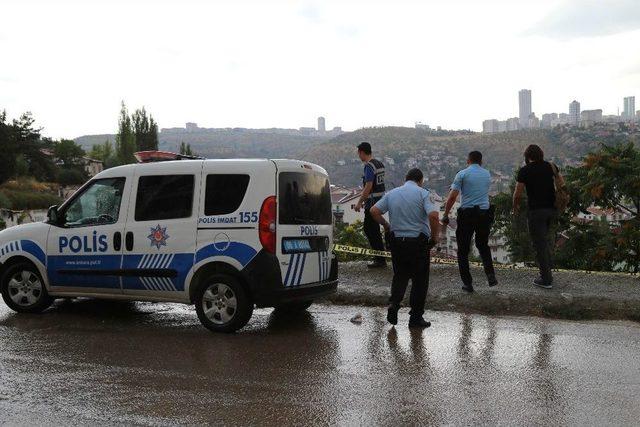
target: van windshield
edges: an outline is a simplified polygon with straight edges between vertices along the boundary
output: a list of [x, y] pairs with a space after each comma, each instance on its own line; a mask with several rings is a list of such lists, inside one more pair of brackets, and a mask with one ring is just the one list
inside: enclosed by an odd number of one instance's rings
[[314, 173], [294, 172], [282, 172], [279, 176], [279, 223], [284, 225], [307, 224], [332, 224], [332, 211], [329, 182], [328, 178], [324, 175]]

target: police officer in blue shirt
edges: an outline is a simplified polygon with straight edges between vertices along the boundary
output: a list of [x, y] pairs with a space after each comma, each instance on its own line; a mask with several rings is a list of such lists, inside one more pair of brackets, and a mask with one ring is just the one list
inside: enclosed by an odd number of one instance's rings
[[494, 220], [494, 207], [490, 206], [488, 193], [491, 181], [490, 172], [482, 167], [482, 154], [478, 151], [473, 151], [469, 153], [467, 161], [468, 167], [458, 172], [455, 178], [446, 204], [442, 222], [446, 226], [449, 222], [449, 213], [459, 194], [461, 194], [461, 205], [457, 213], [457, 221], [456, 236], [458, 249], [457, 254], [460, 274], [463, 283], [462, 290], [469, 292], [473, 292], [472, 278], [469, 267], [469, 254], [472, 237], [475, 233], [475, 244], [480, 254], [489, 286], [494, 286], [498, 283], [496, 278], [490, 249], [488, 245], [490, 230]]
[[[375, 203], [381, 199], [385, 192], [385, 168], [383, 163], [373, 157], [371, 146], [368, 142], [363, 142], [357, 146], [359, 159], [364, 163], [363, 186], [362, 194], [355, 207], [355, 212], [359, 212], [364, 205], [364, 217], [363, 230], [367, 238], [372, 249], [381, 251], [385, 250], [379, 224], [374, 221], [370, 214], [370, 209]], [[386, 263], [385, 258], [379, 256], [375, 258], [373, 263], [367, 265], [371, 268], [385, 267]]]
[[[383, 225], [385, 231], [390, 232], [390, 248], [392, 256], [393, 276], [387, 319], [393, 325], [397, 325], [397, 315], [409, 281], [412, 281], [410, 300], [411, 309], [410, 314], [409, 327], [425, 328], [430, 326], [430, 322], [424, 320], [423, 315], [429, 280], [430, 251], [436, 244], [439, 233], [439, 211], [432, 202], [428, 190], [422, 188], [424, 178], [421, 169], [414, 168], [407, 173], [405, 184], [390, 191], [371, 208], [371, 215], [376, 222]], [[390, 224], [382, 215], [389, 211]]]

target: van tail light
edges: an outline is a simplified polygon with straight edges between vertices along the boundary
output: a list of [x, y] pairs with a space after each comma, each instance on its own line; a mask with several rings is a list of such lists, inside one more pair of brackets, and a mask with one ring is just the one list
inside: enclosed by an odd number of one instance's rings
[[260, 211], [259, 222], [259, 238], [262, 245], [265, 250], [275, 255], [276, 243], [276, 220], [277, 204], [275, 196], [270, 196], [264, 200]]

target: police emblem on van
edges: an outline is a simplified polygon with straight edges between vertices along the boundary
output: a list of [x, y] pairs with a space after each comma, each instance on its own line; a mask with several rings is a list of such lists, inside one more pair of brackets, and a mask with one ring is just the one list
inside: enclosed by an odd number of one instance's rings
[[155, 246], [159, 250], [161, 246], [167, 246], [166, 240], [170, 237], [166, 231], [166, 227], [162, 227], [159, 224], [155, 227], [150, 228], [151, 233], [147, 236], [150, 240], [151, 243], [150, 246]]

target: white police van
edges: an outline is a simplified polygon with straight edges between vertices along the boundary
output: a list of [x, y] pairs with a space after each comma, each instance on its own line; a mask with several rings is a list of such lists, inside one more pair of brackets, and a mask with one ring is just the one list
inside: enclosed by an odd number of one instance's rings
[[[250, 319], [254, 306], [296, 311], [306, 309], [314, 299], [335, 292], [337, 284], [337, 262], [332, 252], [332, 218], [329, 179], [325, 169], [307, 162], [291, 160], [185, 160], [140, 163], [108, 169], [95, 176], [59, 207], [50, 208], [47, 222], [21, 225], [0, 232], [0, 287], [4, 302], [17, 312], [42, 312], [58, 297], [85, 297], [174, 302], [195, 304], [198, 316], [204, 326], [214, 331], [231, 332], [242, 328]], [[153, 153], [141, 153], [142, 161], [155, 159]], [[166, 153], [158, 158], [171, 157]]]

